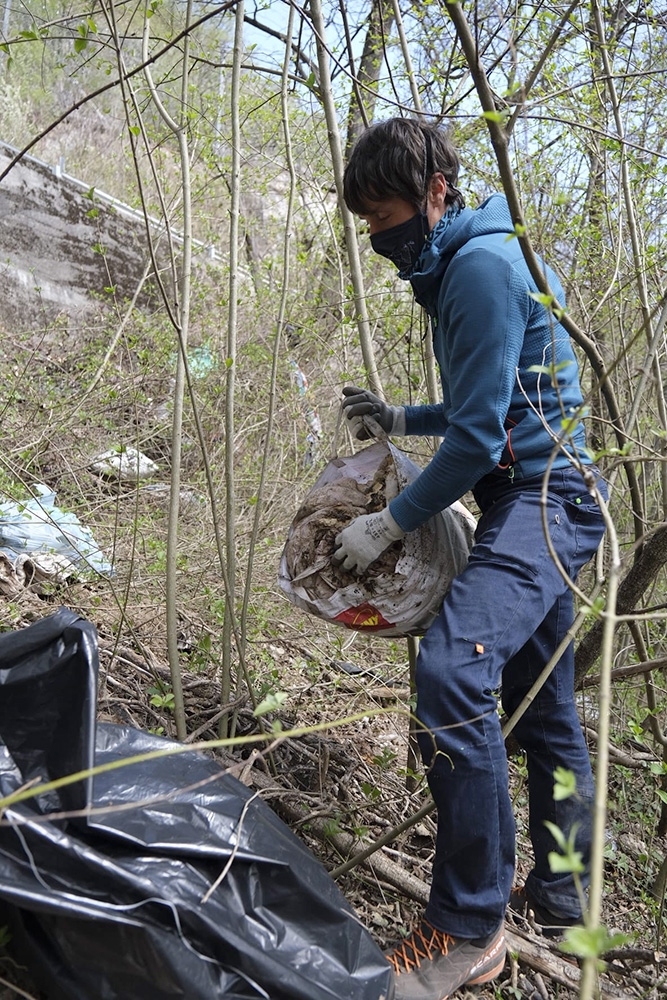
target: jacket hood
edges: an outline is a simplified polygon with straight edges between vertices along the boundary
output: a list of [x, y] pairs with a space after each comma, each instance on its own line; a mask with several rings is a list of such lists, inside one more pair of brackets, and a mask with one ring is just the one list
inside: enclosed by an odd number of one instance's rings
[[398, 276], [410, 280], [417, 302], [426, 308], [433, 307], [442, 277], [454, 254], [473, 238], [494, 234], [514, 234], [515, 230], [505, 195], [495, 194], [486, 199], [477, 209], [451, 209], [444, 214], [431, 232], [426, 245], [413, 270], [408, 273], [403, 272]]

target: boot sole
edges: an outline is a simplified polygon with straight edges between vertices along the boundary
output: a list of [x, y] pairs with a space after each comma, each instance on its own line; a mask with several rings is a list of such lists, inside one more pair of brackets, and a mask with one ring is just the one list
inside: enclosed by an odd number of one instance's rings
[[491, 969], [487, 969], [478, 976], [467, 981], [465, 985], [480, 985], [488, 982], [497, 977], [504, 968], [506, 956], [506, 945], [504, 935], [499, 943], [501, 949], [500, 954], [496, 963]]
[[491, 970], [484, 973], [478, 977], [467, 981], [465, 985], [468, 986], [480, 985], [489, 982], [501, 974], [505, 964], [505, 954], [504, 953], [497, 965]]

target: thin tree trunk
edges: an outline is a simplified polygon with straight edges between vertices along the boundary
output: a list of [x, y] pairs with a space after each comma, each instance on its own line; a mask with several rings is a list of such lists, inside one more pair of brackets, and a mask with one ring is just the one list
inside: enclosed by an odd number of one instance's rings
[[[244, 0], [239, 0], [236, 9], [231, 98], [232, 146], [229, 258], [230, 276], [226, 360], [225, 425], [226, 561], [228, 579], [223, 626], [222, 672], [221, 681], [221, 707], [225, 707], [230, 701], [232, 686], [232, 639], [234, 631], [236, 583], [236, 517], [234, 455], [235, 428], [234, 411], [238, 288], [238, 244], [240, 205], [240, 156], [241, 136], [239, 112], [241, 65], [243, 50], [243, 34]], [[225, 739], [229, 730], [229, 718], [224, 714], [219, 725], [219, 736]]]
[[[177, 138], [180, 158], [183, 217], [183, 243], [178, 312], [178, 335], [179, 343], [174, 394], [171, 451], [171, 471], [166, 564], [166, 609], [167, 643], [171, 682], [174, 696], [174, 713], [178, 739], [185, 740], [187, 733], [177, 637], [178, 627], [177, 584], [178, 526], [180, 501], [182, 425], [186, 375], [190, 304], [192, 229], [190, 166], [186, 126], [187, 114], [189, 35], [185, 35], [183, 46], [183, 66], [181, 80], [180, 123], [173, 119], [162, 102], [154, 85], [147, 65], [145, 73], [153, 101], [161, 117]], [[144, 33], [144, 60], [147, 60], [149, 21], [146, 17]], [[186, 25], [191, 21], [192, 0], [187, 0]]]
[[345, 203], [343, 195], [343, 180], [344, 164], [335, 101], [332, 88], [321, 0], [311, 0], [311, 16], [315, 33], [321, 84], [321, 94], [325, 112], [332, 163], [338, 198], [338, 204], [343, 222], [351, 275], [354, 292], [354, 302], [363, 359], [372, 391], [383, 397], [383, 391], [374, 355], [370, 326], [366, 305], [365, 291], [354, 218]]
[[[602, 900], [604, 888], [604, 859], [606, 832], [609, 761], [609, 747], [611, 704], [611, 674], [613, 663], [614, 634], [617, 622], [617, 597], [621, 561], [617, 535], [612, 521], [605, 508], [608, 542], [610, 550], [606, 608], [603, 621], [602, 658], [598, 696], [598, 733], [591, 857], [591, 879], [588, 900], [588, 909], [585, 921], [587, 929], [593, 931], [601, 925]], [[584, 958], [580, 988], [580, 1000], [593, 1000], [597, 990], [599, 955]]]
[[[278, 368], [288, 296], [293, 235], [292, 226], [297, 180], [292, 150], [289, 115], [288, 92], [290, 56], [292, 49], [292, 37], [295, 12], [291, 6], [289, 10], [285, 53], [281, 86], [281, 107], [285, 145], [285, 156], [290, 179], [283, 248], [283, 266], [282, 285], [273, 352], [269, 392], [269, 405], [266, 426], [265, 441], [251, 536], [248, 552], [247, 567], [240, 623], [242, 649], [245, 654], [247, 634], [246, 630], [248, 606], [250, 599], [254, 558], [264, 505], [265, 484], [269, 471], [269, 461], [272, 443], [272, 435], [276, 404], [276, 387]], [[255, 705], [254, 695], [251, 691], [251, 697]]]
[[346, 159], [362, 131], [373, 120], [377, 98], [377, 88], [384, 57], [386, 41], [391, 32], [395, 17], [395, 9], [385, 9], [385, 0], [373, 0], [363, 49], [356, 77], [357, 86], [350, 100], [348, 115], [345, 154]]

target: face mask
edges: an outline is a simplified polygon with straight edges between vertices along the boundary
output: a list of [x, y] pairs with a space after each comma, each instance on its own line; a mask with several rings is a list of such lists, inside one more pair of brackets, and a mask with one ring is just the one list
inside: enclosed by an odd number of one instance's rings
[[391, 260], [401, 272], [411, 271], [418, 259], [424, 246], [429, 229], [428, 219], [425, 213], [417, 213], [404, 222], [385, 230], [373, 234], [370, 239], [373, 250], [378, 254]]

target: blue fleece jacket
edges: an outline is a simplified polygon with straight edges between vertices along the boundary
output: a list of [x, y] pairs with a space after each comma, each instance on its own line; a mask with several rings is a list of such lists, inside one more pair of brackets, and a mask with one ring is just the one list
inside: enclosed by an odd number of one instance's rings
[[[568, 334], [547, 307], [530, 296], [537, 292], [516, 237], [507, 203], [503, 195], [493, 195], [477, 209], [449, 210], [435, 226], [417, 264], [409, 276], [416, 299], [431, 317], [435, 355], [440, 369], [443, 397], [442, 404], [406, 407], [406, 434], [444, 436], [439, 450], [420, 476], [390, 503], [390, 512], [400, 527], [409, 532], [459, 498], [499, 465], [519, 479], [543, 474], [554, 449], [555, 437], [564, 441], [568, 451], [586, 464], [584, 427], [578, 420], [565, 436], [563, 426], [575, 416], [582, 403], [577, 364]], [[559, 303], [564, 306], [564, 294], [557, 276], [546, 266], [546, 278]], [[548, 373], [530, 371], [531, 366], [555, 367], [557, 388]], [[567, 456], [558, 452], [552, 467], [561, 468], [569, 465]]]

